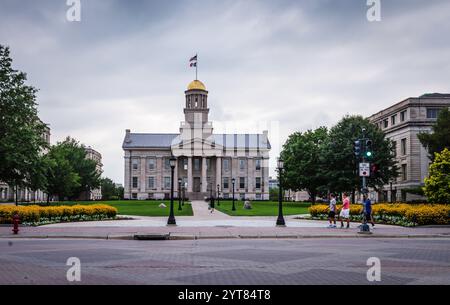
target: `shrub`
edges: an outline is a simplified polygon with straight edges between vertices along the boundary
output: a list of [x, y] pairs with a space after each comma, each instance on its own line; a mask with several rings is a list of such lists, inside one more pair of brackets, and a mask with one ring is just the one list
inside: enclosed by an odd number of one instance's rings
[[[440, 225], [446, 225], [450, 224], [450, 205], [438, 204], [433, 205], [429, 204], [419, 204], [415, 205], [402, 203], [396, 204], [391, 204], [382, 203], [378, 204], [374, 204], [372, 208], [374, 220], [381, 223], [394, 224], [406, 226], [425, 225], [431, 225], [435, 224]], [[327, 217], [329, 209], [327, 205], [313, 205], [309, 210], [312, 217], [322, 219]], [[351, 220], [361, 220], [362, 205], [353, 204], [350, 209]], [[340, 207], [338, 207], [338, 214], [340, 211]]]
[[54, 222], [77, 221], [84, 220], [82, 221], [97, 220], [110, 219], [115, 217], [117, 213], [117, 209], [108, 205], [100, 204], [95, 204], [93, 205], [56, 206], [51, 206], [43, 207], [35, 205], [25, 206], [0, 206], [0, 223], [8, 224], [12, 222], [12, 218], [14, 214], [18, 213], [23, 224], [30, 224], [34, 225]]

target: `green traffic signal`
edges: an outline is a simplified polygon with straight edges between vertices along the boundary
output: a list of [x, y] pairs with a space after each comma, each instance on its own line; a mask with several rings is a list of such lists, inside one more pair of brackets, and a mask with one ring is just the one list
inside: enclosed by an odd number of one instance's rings
[[370, 151], [366, 152], [366, 156], [369, 157], [373, 156], [372, 155], [372, 153], [373, 152]]

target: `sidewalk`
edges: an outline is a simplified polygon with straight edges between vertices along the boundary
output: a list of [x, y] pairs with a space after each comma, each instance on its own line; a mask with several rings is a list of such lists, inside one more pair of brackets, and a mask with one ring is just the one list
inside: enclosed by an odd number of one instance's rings
[[105, 239], [168, 239], [172, 240], [187, 239], [252, 238], [357, 238], [361, 237], [392, 238], [450, 238], [450, 227], [429, 227], [407, 228], [389, 225], [376, 225], [371, 235], [359, 234], [358, 223], [351, 223], [351, 229], [327, 229], [328, 221], [322, 221], [298, 219], [298, 215], [285, 216], [286, 227], [275, 227], [276, 216], [255, 216], [251, 217], [231, 216], [215, 210], [211, 213], [206, 202], [202, 201], [192, 201], [193, 216], [180, 216], [176, 217], [177, 226], [167, 226], [167, 217], [128, 216], [133, 219], [123, 220], [62, 223], [34, 227], [21, 227], [18, 235], [12, 235], [12, 226], [0, 226], [0, 238], [82, 238]]

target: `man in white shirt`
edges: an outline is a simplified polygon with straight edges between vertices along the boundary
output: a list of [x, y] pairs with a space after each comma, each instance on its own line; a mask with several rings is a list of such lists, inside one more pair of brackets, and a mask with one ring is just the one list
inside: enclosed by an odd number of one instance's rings
[[329, 213], [329, 221], [330, 223], [328, 227], [331, 228], [336, 228], [336, 222], [335, 218], [336, 212], [336, 201], [335, 196], [334, 194], [330, 194]]

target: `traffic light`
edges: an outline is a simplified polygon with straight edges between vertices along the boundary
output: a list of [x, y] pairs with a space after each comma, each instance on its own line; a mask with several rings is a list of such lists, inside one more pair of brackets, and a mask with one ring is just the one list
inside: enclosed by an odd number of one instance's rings
[[367, 158], [371, 158], [373, 155], [372, 144], [372, 140], [367, 140], [366, 142], [365, 157]]
[[361, 154], [361, 141], [357, 140], [355, 141], [354, 142], [354, 152], [355, 156], [359, 157]]

